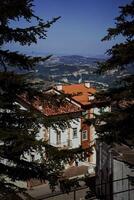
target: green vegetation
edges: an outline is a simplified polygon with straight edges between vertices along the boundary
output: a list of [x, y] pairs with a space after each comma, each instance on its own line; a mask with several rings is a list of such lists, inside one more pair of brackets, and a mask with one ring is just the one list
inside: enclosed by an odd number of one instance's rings
[[[38, 38], [46, 39], [46, 34], [49, 27], [60, 18], [59, 17], [55, 18], [50, 21], [45, 22], [40, 18], [34, 14], [33, 7], [33, 0], [20, 0], [22, 1], [14, 0], [0, 0], [0, 199], [20, 199], [19, 193], [24, 192], [24, 190], [12, 184], [18, 181], [26, 181], [32, 178], [36, 178], [42, 180], [48, 179], [53, 180], [52, 177], [55, 172], [62, 168], [58, 160], [57, 164], [51, 161], [51, 163], [45, 161], [41, 163], [37, 163], [33, 161], [28, 161], [27, 157], [30, 157], [34, 152], [38, 152], [43, 159], [42, 155], [45, 144], [41, 140], [37, 140], [36, 136], [39, 130], [39, 125], [42, 121], [42, 116], [36, 114], [32, 108], [27, 110], [21, 109], [19, 105], [15, 103], [19, 95], [24, 92], [28, 91], [29, 97], [30, 99], [38, 92], [31, 88], [31, 85], [27, 83], [25, 75], [20, 73], [16, 74], [14, 68], [29, 70], [34, 69], [36, 65], [39, 61], [44, 61], [50, 57], [43, 57], [45, 58], [28, 56], [22, 53], [3, 48], [6, 43], [12, 44], [12, 42], [21, 44], [21, 46], [26, 45], [30, 45], [37, 42]], [[12, 21], [17, 23], [22, 19], [26, 21], [29, 26], [26, 28], [12, 26]], [[36, 25], [30, 26], [31, 21], [34, 20]]]
[[[96, 130], [100, 138], [110, 144], [114, 142], [118, 143], [122, 143], [126, 144], [130, 146], [134, 146], [134, 125], [133, 127], [134, 121], [134, 75], [127, 75], [123, 77], [116, 83], [116, 87], [108, 89], [107, 91], [103, 91], [96, 96], [97, 102], [99, 107], [111, 106], [111, 113], [104, 113], [97, 117], [96, 122]], [[134, 66], [134, 1], [131, 1], [131, 3], [120, 7], [120, 15], [114, 20], [116, 20], [115, 24], [115, 28], [109, 28], [108, 33], [102, 40], [102, 41], [114, 39], [115, 37], [119, 36], [123, 37], [123, 42], [115, 45], [106, 52], [111, 57], [105, 62], [100, 64], [99, 72], [103, 73], [110, 70], [117, 69], [120, 71], [124, 69], [129, 65]]]

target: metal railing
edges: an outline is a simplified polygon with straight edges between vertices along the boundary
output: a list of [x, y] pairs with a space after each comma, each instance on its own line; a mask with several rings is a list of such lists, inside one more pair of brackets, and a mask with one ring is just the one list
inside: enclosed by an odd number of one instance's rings
[[[115, 195], [121, 194], [128, 193], [128, 198], [126, 199], [131, 200], [133, 200], [134, 198], [134, 196], [131, 199], [131, 191], [134, 191], [134, 186], [130, 188], [130, 185], [127, 186], [129, 187], [124, 190], [116, 191], [117, 192], [111, 191], [109, 192], [111, 193], [107, 193], [106, 191], [103, 191], [103, 195], [101, 190], [101, 192], [102, 193], [98, 194], [96, 192], [92, 192], [92, 191], [89, 186], [85, 186], [77, 188], [70, 190], [69, 194], [70, 193], [73, 193], [73, 200], [77, 200], [77, 192], [81, 190], [84, 190], [89, 188], [91, 190], [86, 192], [89, 192], [89, 197], [87, 196], [85, 192], [85, 198], [83, 199], [92, 200], [111, 200], [111, 199], [113, 200]], [[127, 180], [128, 180], [128, 182], [132, 179], [130, 178], [134, 178], [134, 177], [129, 177], [127, 178], [117, 179], [117, 180], [105, 182], [106, 183], [96, 184], [94, 185], [95, 191], [96, 191], [97, 187], [100, 187], [102, 189], [102, 186], [104, 186], [103, 189], [106, 188], [107, 183], [108, 184], [114, 184], [116, 182]], [[43, 200], [48, 199], [52, 197], [57, 197], [57, 200], [58, 200], [58, 196], [64, 195], [67, 193], [64, 193], [60, 191], [59, 192], [53, 193], [45, 196], [45, 195], [36, 199], [41, 200]], [[134, 193], [132, 194], [134, 195]]]
[[[127, 199], [129, 200], [133, 200], [134, 198], [134, 192], [133, 194], [133, 198], [131, 198], [131, 191], [134, 191], [134, 185], [129, 182], [131, 181], [132, 183], [132, 179], [134, 182], [134, 177], [128, 176], [129, 177], [114, 180], [110, 181], [102, 182], [101, 184], [97, 184], [95, 185], [96, 195], [99, 200], [112, 200], [116, 198], [116, 199], [119, 199], [115, 197], [117, 197], [118, 194], [127, 193]], [[113, 183], [119, 183], [117, 182], [122, 183], [123, 186], [118, 190], [117, 191], [117, 187], [115, 190], [115, 186], [119, 185], [118, 184], [116, 185]], [[124, 183], [124, 181], [126, 181], [125, 184], [127, 185], [123, 185]], [[98, 193], [97, 191], [98, 189]], [[123, 188], [125, 189], [122, 189]]]

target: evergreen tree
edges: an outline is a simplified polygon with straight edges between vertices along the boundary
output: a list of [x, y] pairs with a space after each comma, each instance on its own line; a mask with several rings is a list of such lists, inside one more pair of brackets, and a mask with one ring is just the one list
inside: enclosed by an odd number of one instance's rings
[[[33, 0], [0, 0], [0, 199], [10, 200], [21, 199], [20, 194], [23, 193], [28, 199], [29, 197], [25, 191], [26, 190], [20, 188], [15, 185], [15, 181], [26, 181], [32, 178], [43, 180], [49, 180], [52, 190], [57, 182], [58, 178], [65, 163], [69, 161], [76, 153], [80, 158], [84, 150], [80, 148], [72, 150], [67, 150], [59, 151], [58, 149], [47, 144], [41, 140], [37, 140], [37, 134], [40, 128], [39, 124], [43, 124], [46, 128], [50, 126], [64, 128], [68, 126], [68, 120], [67, 116], [57, 118], [47, 119], [40, 113], [35, 111], [35, 110], [31, 105], [27, 110], [22, 108], [18, 103], [18, 98], [22, 93], [27, 93], [28, 97], [31, 102], [35, 100], [34, 97], [39, 97], [41, 101], [45, 101], [49, 102], [53, 100], [57, 106], [63, 102], [63, 97], [57, 98], [57, 96], [52, 97], [47, 94], [46, 96], [36, 89], [33, 85], [28, 83], [27, 76], [23, 73], [18, 73], [18, 68], [21, 72], [28, 71], [35, 68], [40, 61], [44, 61], [50, 57], [32, 57], [16, 51], [12, 51], [4, 48], [5, 44], [19, 43], [21, 46], [30, 45], [34, 43], [36, 44], [38, 39], [46, 39], [47, 35], [46, 34], [51, 25], [57, 21], [59, 17], [55, 18], [50, 21], [45, 22], [40, 18], [34, 14], [33, 5]], [[25, 28], [12, 26], [12, 21], [17, 23], [24, 19], [29, 26]], [[31, 157], [35, 152], [40, 154], [40, 162], [36, 162], [28, 159], [30, 155]], [[30, 25], [33, 20], [35, 25]], [[46, 160], [44, 157], [44, 153], [47, 158]]]
[[[132, 74], [130, 75], [126, 75], [121, 78], [116, 84], [115, 88], [110, 88], [106, 91], [102, 91], [97, 94], [96, 97], [98, 107], [102, 107], [111, 106], [111, 113], [104, 113], [96, 117], [96, 129], [97, 133], [102, 140], [110, 144], [115, 142], [118, 143], [124, 143], [130, 146], [134, 146], [134, 75]], [[120, 9], [120, 15], [116, 18], [115, 27], [108, 29], [108, 34], [101, 40], [104, 41], [111, 40], [118, 36], [122, 36], [122, 42], [115, 45], [107, 51], [109, 58], [103, 63], [99, 64], [100, 68], [99, 67], [99, 72], [103, 73], [110, 70], [117, 69], [120, 71], [127, 69], [128, 66], [134, 67], [134, 1], [131, 1], [130, 3], [124, 6], [119, 7]]]
[[[0, 0], [0, 199], [21, 199], [18, 193], [24, 192], [12, 182], [19, 181], [26, 181], [32, 178], [36, 178], [42, 180], [48, 179], [53, 181], [55, 176], [55, 183], [56, 179], [55, 172], [62, 168], [59, 160], [57, 160], [57, 164], [49, 160], [39, 163], [27, 159], [32, 153], [37, 152], [42, 155], [45, 145], [41, 140], [37, 140], [36, 136], [39, 130], [39, 122], [43, 121], [42, 116], [40, 116], [31, 108], [27, 110], [21, 109], [21, 107], [16, 103], [18, 96], [24, 92], [28, 91], [29, 98], [38, 91], [33, 90], [27, 82], [24, 74], [20, 73], [16, 74], [16, 68], [23, 70], [27, 70], [34, 69], [39, 61], [44, 61], [50, 57], [36, 57], [28, 56], [19, 52], [15, 51], [14, 52], [4, 48], [5, 43], [12, 44], [18, 42], [21, 46], [37, 43], [38, 38], [41, 39], [46, 39], [47, 35], [46, 34], [49, 27], [60, 18], [59, 17], [55, 18], [50, 21], [45, 22], [40, 18], [34, 14], [33, 7], [33, 0]], [[23, 19], [30, 25], [26, 28], [12, 26], [12, 21], [17, 22]], [[32, 19], [36, 25], [31, 26]]]

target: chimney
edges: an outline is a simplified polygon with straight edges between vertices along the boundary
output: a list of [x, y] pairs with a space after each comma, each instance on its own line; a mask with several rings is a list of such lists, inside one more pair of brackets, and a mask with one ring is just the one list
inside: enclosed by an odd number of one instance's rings
[[56, 85], [56, 89], [59, 91], [63, 90], [62, 89], [62, 84], [58, 84], [60, 85]]
[[85, 87], [90, 88], [90, 82], [86, 82], [84, 83]]
[[41, 104], [38, 108], [40, 108], [38, 109], [42, 111], [43, 109], [42, 105]]
[[95, 100], [93, 99], [95, 98], [94, 95], [89, 95], [88, 97], [89, 101]]

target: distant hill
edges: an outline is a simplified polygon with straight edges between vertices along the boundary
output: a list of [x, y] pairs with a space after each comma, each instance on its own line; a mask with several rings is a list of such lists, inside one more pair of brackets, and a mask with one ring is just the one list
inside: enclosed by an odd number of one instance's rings
[[71, 64], [77, 64], [75, 63], [80, 64], [94, 64], [99, 61], [101, 60], [101, 61], [104, 59], [93, 58], [87, 57], [76, 55], [72, 55], [70, 56], [62, 56], [61, 55], [60, 60], [62, 63]]
[[[133, 65], [129, 65], [127, 71], [126, 70], [120, 73], [116, 70], [109, 71], [107, 74], [103, 75], [96, 74], [97, 66], [97, 62], [102, 62], [106, 59], [101, 58], [83, 57], [85, 56], [76, 55], [72, 55], [70, 56], [53, 56], [48, 60], [46, 62], [42, 62], [37, 66], [36, 70], [33, 70], [29, 72], [28, 78], [33, 82], [38, 80], [38, 82], [47, 81], [47, 85], [52, 82], [53, 84], [61, 82], [62, 83], [79, 83], [87, 81], [90, 81], [92, 85], [98, 86], [102, 86], [110, 84], [111, 85], [113, 81], [114, 80], [119, 78], [125, 74], [130, 74], [134, 73], [134, 67], [131, 66]], [[21, 73], [24, 73], [27, 72], [22, 70]]]

